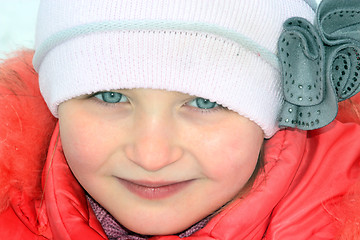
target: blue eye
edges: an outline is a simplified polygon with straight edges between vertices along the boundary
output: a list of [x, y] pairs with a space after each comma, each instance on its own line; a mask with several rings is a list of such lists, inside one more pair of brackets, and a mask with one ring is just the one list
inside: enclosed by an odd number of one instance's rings
[[211, 109], [216, 107], [219, 106], [216, 102], [211, 102], [210, 100], [202, 98], [196, 98], [188, 103], [190, 104], [188, 105], [202, 109]]
[[98, 98], [98, 99], [107, 103], [113, 103], [126, 102], [128, 101], [127, 97], [120, 93], [116, 92], [99, 92], [94, 95], [94, 97]]

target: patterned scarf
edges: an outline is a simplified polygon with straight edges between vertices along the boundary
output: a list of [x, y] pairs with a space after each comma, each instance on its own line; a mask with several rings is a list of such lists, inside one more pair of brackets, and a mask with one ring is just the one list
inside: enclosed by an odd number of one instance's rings
[[[146, 240], [152, 237], [150, 236], [140, 235], [136, 233], [130, 231], [125, 228], [119, 224], [115, 218], [109, 213], [98, 203], [94, 199], [87, 195], [88, 200], [98, 220], [102, 226], [105, 233], [110, 240]], [[201, 229], [208, 223], [211, 218], [210, 216], [205, 218], [188, 229], [177, 235], [181, 238], [184, 238], [189, 236]]]

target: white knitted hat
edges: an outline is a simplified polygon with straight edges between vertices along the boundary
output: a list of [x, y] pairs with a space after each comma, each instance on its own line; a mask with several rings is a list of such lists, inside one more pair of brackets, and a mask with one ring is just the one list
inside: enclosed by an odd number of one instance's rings
[[60, 103], [80, 95], [115, 89], [144, 88], [162, 89], [181, 92], [208, 99], [231, 109], [257, 123], [264, 131], [266, 137], [270, 137], [278, 130], [277, 117], [283, 100], [278, 61], [276, 54], [277, 42], [282, 30], [282, 24], [288, 18], [299, 15], [313, 23], [314, 11], [306, 0], [101, 0], [42, 0], [40, 4], [36, 37], [36, 50], [33, 63], [39, 74], [40, 88], [43, 96], [53, 114], [57, 117], [57, 110]]

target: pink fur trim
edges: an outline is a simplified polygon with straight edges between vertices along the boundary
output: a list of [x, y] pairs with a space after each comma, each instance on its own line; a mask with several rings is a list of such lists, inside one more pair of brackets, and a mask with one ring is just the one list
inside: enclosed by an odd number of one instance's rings
[[338, 240], [351, 240], [360, 239], [360, 182], [356, 183], [343, 198], [341, 202], [335, 208], [335, 216], [339, 222], [339, 233]]
[[340, 121], [345, 123], [346, 122], [354, 122], [360, 124], [360, 94], [358, 94], [347, 100], [343, 101], [339, 103], [339, 107], [338, 114], [336, 118]]
[[[354, 185], [342, 199], [342, 200], [335, 208], [335, 216], [339, 223], [339, 234], [337, 239], [342, 240], [351, 240], [360, 239], [360, 181]], [[353, 97], [345, 101], [339, 103], [339, 109], [337, 119], [342, 122], [354, 122], [360, 124], [360, 94], [358, 94]]]
[[17, 53], [15, 57], [5, 61], [0, 67], [0, 129], [0, 212], [7, 208], [11, 199], [21, 198], [20, 194], [25, 194], [32, 199], [36, 199], [41, 197], [41, 189], [40, 178], [42, 169], [46, 156], [47, 149], [52, 131], [55, 125], [56, 120], [50, 113], [40, 94], [38, 84], [38, 77], [31, 64], [33, 51], [24, 51]]

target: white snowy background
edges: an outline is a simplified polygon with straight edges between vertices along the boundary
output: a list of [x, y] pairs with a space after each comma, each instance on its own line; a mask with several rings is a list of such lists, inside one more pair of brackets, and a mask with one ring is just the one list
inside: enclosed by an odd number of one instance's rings
[[25, 47], [29, 48], [33, 48], [34, 42], [34, 35], [37, 11], [40, 0], [0, 0], [0, 58], [5, 58], [7, 53], [9, 53], [17, 49]]
[[[17, 49], [25, 47], [28, 48], [33, 48], [34, 42], [34, 36], [36, 17], [38, 5], [41, 0], [0, 0], [0, 59], [6, 58], [7, 54]], [[317, 0], [318, 2], [321, 0]]]

